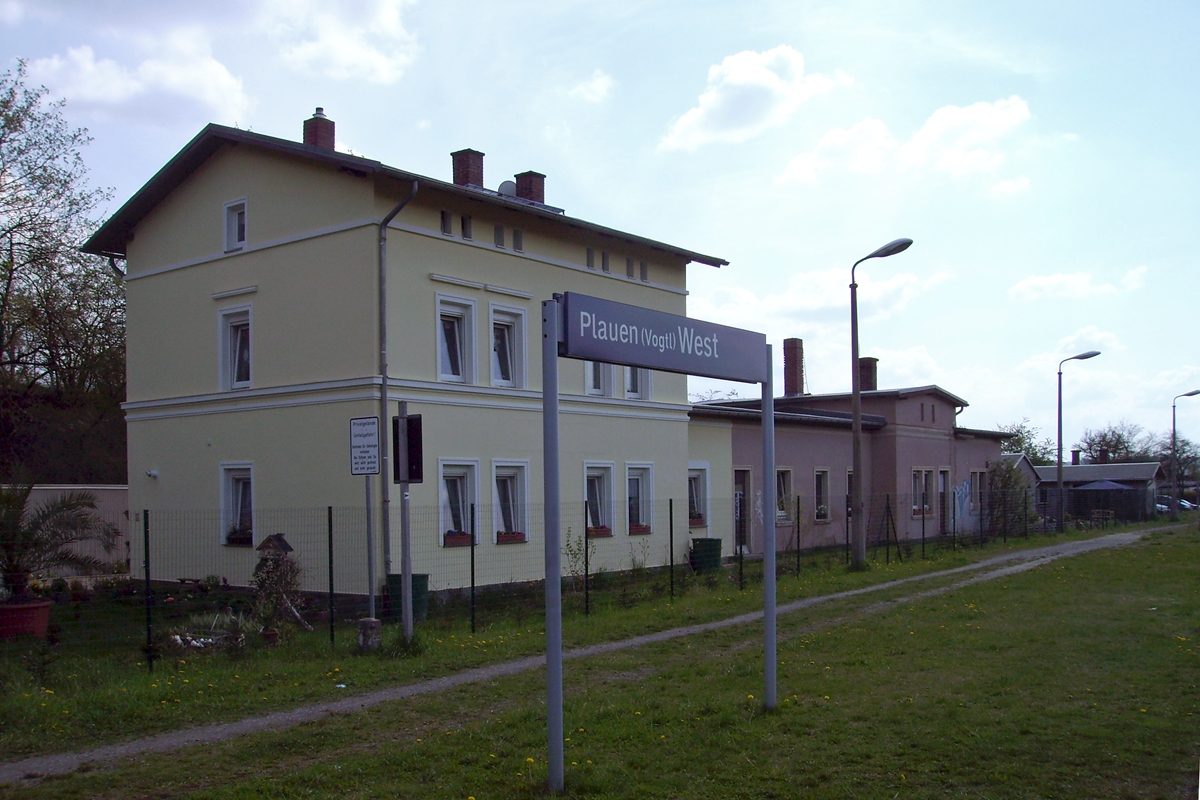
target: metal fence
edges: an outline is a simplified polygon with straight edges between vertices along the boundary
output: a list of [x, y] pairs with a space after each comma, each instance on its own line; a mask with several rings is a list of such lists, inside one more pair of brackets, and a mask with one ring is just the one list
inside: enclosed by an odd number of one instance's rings
[[[256, 509], [251, 532], [230, 530], [220, 511], [141, 510], [129, 522], [127, 553], [119, 553], [110, 575], [42, 575], [34, 585], [51, 604], [48, 637], [65, 651], [151, 655], [167, 651], [255, 645], [275, 627], [309, 631], [334, 643], [371, 612], [386, 622], [399, 618], [401, 511], [393, 506], [386, 543], [377, 511], [369, 515], [365, 508], [318, 507], [294, 509]], [[848, 564], [850, 539], [848, 504], [832, 508], [792, 495], [769, 515], [747, 498], [712, 498], [701, 512], [673, 499], [618, 508], [581, 503], [563, 504], [562, 556], [565, 611], [582, 614], [689, 591], [698, 578], [744, 588], [762, 579], [761, 548], [764, 521], [776, 525], [779, 575], [803, 571], [805, 563]], [[542, 508], [475, 504], [456, 510], [443, 506], [410, 508], [414, 619], [420, 624], [484, 626], [501, 619], [540, 616], [544, 597], [544, 525]], [[883, 495], [867, 497], [865, 507], [869, 557], [880, 562], [928, 557], [939, 551], [1056, 531], [1030, 492], [978, 492], [974, 498]], [[283, 558], [295, 567], [290, 587], [263, 586], [263, 569]]]

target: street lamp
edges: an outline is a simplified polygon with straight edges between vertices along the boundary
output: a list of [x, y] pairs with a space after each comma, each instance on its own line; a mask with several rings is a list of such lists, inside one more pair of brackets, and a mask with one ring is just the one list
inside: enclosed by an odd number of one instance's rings
[[1071, 360], [1085, 360], [1100, 355], [1100, 351], [1088, 351], [1060, 361], [1058, 371], [1057, 434], [1057, 486], [1058, 506], [1057, 510], [1058, 522], [1057, 528], [1059, 533], [1064, 532], [1065, 502], [1063, 479], [1063, 466], [1062, 453], [1063, 449], [1062, 436], [1062, 365]]
[[1178, 476], [1178, 468], [1176, 448], [1176, 400], [1183, 397], [1189, 397], [1200, 395], [1200, 388], [1177, 396], [1173, 398], [1172, 411], [1171, 456], [1171, 475], [1173, 487], [1171, 510], [1171, 521], [1177, 520], [1180, 495]]
[[853, 538], [852, 567], [860, 570], [866, 566], [866, 541], [865, 518], [862, 499], [863, 473], [861, 455], [861, 440], [862, 430], [857, 308], [855, 269], [863, 261], [891, 256], [906, 250], [914, 242], [907, 238], [899, 238], [879, 248], [853, 264], [850, 288], [852, 367], [852, 468], [851, 514]]

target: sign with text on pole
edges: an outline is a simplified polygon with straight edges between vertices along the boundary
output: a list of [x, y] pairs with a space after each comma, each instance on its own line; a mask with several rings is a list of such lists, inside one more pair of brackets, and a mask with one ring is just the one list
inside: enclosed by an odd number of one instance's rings
[[379, 441], [379, 423], [377, 417], [367, 417], [363, 418], [351, 418], [350, 423], [350, 441], [351, 471], [352, 475], [370, 475], [379, 474], [380, 470]]
[[750, 383], [761, 383], [767, 379], [766, 338], [763, 334], [607, 300], [568, 292], [562, 296], [563, 319], [558, 352], [560, 356]]
[[[559, 386], [558, 357], [562, 357], [751, 383], [762, 384], [763, 475], [775, 472], [774, 421], [771, 348], [762, 334], [580, 294], [565, 293], [542, 303], [542, 387]], [[549, 788], [554, 794], [565, 790], [564, 755], [561, 583], [562, 573], [559, 420], [559, 392], [543, 390], [543, 474], [544, 490], [547, 729]], [[776, 707], [775, 552], [775, 525], [764, 527], [764, 704], [769, 711]], [[775, 480], [766, 480], [762, 488], [764, 507], [774, 507]]]

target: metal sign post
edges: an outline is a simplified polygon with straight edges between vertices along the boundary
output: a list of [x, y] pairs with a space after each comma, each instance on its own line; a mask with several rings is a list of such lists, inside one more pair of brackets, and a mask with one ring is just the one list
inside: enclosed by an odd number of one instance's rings
[[[545, 529], [545, 595], [547, 666], [547, 724], [550, 792], [564, 791], [563, 732], [561, 554], [558, 358], [563, 357], [752, 383], [762, 383], [764, 495], [770, 514], [765, 533], [764, 587], [766, 708], [773, 709], [776, 703], [775, 554], [774, 508], [775, 502], [774, 419], [771, 372], [771, 350], [762, 334], [584, 295], [568, 293], [542, 303], [542, 372]], [[585, 521], [584, 552], [588, 546]]]
[[379, 474], [380, 470], [379, 443], [379, 420], [376, 416], [350, 419], [350, 446], [352, 475], [363, 475], [365, 483], [368, 587], [368, 614], [371, 619], [376, 619], [375, 596], [374, 547], [373, 542], [371, 476]]

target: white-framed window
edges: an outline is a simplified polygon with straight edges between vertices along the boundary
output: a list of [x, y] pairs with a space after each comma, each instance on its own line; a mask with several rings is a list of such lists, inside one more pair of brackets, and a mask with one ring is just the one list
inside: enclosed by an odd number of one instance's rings
[[525, 541], [528, 530], [527, 508], [528, 504], [527, 462], [519, 461], [493, 461], [493, 522], [495, 529], [495, 542], [502, 543], [517, 541]]
[[932, 516], [932, 503], [934, 502], [933, 485], [934, 469], [912, 469], [912, 495], [911, 504], [913, 517], [926, 516]]
[[606, 536], [612, 534], [613, 482], [613, 464], [585, 463], [585, 499], [587, 503], [587, 521], [588, 535], [599, 535]]
[[688, 476], [688, 514], [690, 527], [703, 527], [707, 525], [708, 511], [708, 486], [707, 482], [708, 474], [707, 466], [690, 465]]
[[586, 394], [598, 396], [612, 396], [612, 383], [613, 365], [602, 362], [585, 361], [584, 365]]
[[[463, 537], [467, 537], [475, 528], [477, 544], [478, 540], [477, 526], [473, 525], [472, 510], [479, 511], [475, 507], [478, 490], [477, 484], [478, 466], [476, 461], [439, 460], [439, 486], [441, 543], [445, 546], [463, 543]], [[471, 543], [468, 537], [466, 543]]]
[[514, 252], [524, 252], [523, 239], [523, 229], [513, 229], [512, 234], [512, 244]]
[[986, 472], [973, 470], [970, 474], [970, 513], [975, 514], [980, 513], [983, 504], [982, 499], [983, 488], [986, 478]]
[[489, 308], [492, 334], [491, 383], [495, 386], [521, 388], [525, 387], [526, 359], [525, 310], [492, 304]]
[[475, 383], [475, 338], [474, 334], [475, 302], [470, 300], [439, 295], [437, 299], [438, 327], [438, 352], [439, 378], [444, 381], [464, 383]]
[[826, 522], [830, 520], [831, 516], [830, 510], [829, 469], [816, 469], [814, 475], [814, 520], [818, 522]]
[[219, 313], [219, 352], [218, 357], [219, 387], [224, 390], [247, 388], [251, 385], [253, 377], [252, 320], [252, 307], [247, 305], [222, 309]]
[[653, 500], [653, 469], [651, 464], [626, 464], [626, 490], [627, 532], [632, 535], [648, 534], [652, 532]]
[[787, 520], [791, 518], [792, 496], [792, 471], [788, 469], [778, 469], [776, 473], [776, 520]]
[[624, 367], [625, 397], [629, 399], [648, 399], [650, 395], [649, 388], [649, 370], [642, 368]]
[[452, 214], [446, 210], [442, 210], [440, 213], [440, 227], [442, 235], [451, 236], [453, 231], [452, 226]]
[[247, 205], [246, 198], [224, 203], [224, 249], [226, 253], [238, 251], [245, 247], [247, 228]]
[[221, 542], [228, 546], [252, 547], [254, 543], [254, 503], [253, 466], [251, 462], [221, 463], [221, 489], [222, 519]]

